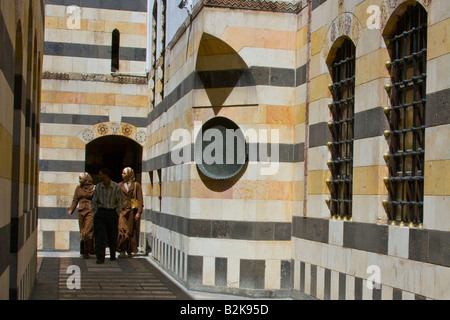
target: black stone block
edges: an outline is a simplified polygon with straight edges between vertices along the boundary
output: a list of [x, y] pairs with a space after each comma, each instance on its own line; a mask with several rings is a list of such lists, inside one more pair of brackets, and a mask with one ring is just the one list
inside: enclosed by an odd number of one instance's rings
[[227, 258], [222, 258], [216, 257], [215, 260], [215, 285], [221, 287], [226, 287], [227, 285]]
[[203, 280], [203, 257], [201, 256], [196, 256], [188, 255], [187, 260], [187, 279], [188, 283], [193, 284], [202, 284]]
[[264, 289], [265, 273], [265, 260], [252, 260], [240, 259], [240, 283], [239, 288], [257, 289]]

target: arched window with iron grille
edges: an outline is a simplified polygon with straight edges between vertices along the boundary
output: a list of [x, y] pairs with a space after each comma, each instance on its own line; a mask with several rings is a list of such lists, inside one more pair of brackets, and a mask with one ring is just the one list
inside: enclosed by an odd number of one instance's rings
[[331, 133], [333, 141], [328, 143], [331, 154], [331, 160], [328, 161], [328, 165], [331, 171], [331, 179], [327, 181], [331, 196], [329, 204], [332, 218], [350, 220], [352, 216], [352, 196], [353, 174], [353, 157], [354, 123], [355, 67], [355, 46], [350, 39], [345, 38], [337, 50], [335, 57], [330, 65], [333, 83], [329, 88], [332, 92], [333, 102], [329, 106], [333, 120], [328, 123]]
[[393, 32], [386, 39], [391, 59], [387, 64], [391, 78], [391, 84], [386, 85], [391, 101], [391, 106], [384, 109], [389, 121], [390, 130], [385, 132], [389, 145], [389, 153], [384, 155], [389, 168], [389, 177], [384, 178], [389, 194], [389, 198], [385, 203], [391, 224], [397, 224], [421, 227], [423, 220], [424, 173], [425, 137], [426, 78], [427, 34], [427, 13], [421, 5], [417, 4], [408, 7], [404, 13], [399, 17]]

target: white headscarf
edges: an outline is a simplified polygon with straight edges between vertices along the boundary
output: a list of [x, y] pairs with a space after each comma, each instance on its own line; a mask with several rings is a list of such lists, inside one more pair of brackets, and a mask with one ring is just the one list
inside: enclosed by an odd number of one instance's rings
[[125, 177], [123, 179], [125, 186], [126, 190], [128, 191], [131, 185], [131, 183], [135, 181], [135, 177], [133, 169], [129, 167], [125, 167], [123, 171], [125, 173]]
[[93, 180], [89, 173], [85, 172], [84, 172], [79, 175], [79, 178], [83, 179], [82, 180], [82, 182], [80, 182], [80, 186], [84, 191], [88, 192], [92, 192], [95, 187], [93, 184]]

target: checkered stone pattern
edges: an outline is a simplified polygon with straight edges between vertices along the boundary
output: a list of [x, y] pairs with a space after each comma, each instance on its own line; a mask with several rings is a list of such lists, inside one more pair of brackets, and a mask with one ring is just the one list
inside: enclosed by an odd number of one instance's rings
[[[403, 297], [402, 299], [442, 299], [448, 296], [448, 282], [441, 277], [435, 278], [437, 274], [448, 274], [450, 264], [448, 249], [440, 244], [448, 241], [448, 234], [437, 230], [430, 230], [344, 221], [309, 218], [298, 218], [293, 221], [293, 247], [302, 249], [294, 251], [293, 262], [293, 290], [299, 294], [305, 294], [320, 299], [396, 299]], [[377, 282], [382, 290], [371, 290], [370, 283]]]
[[[162, 267], [178, 281], [192, 290], [197, 290], [210, 292], [225, 293], [254, 297], [289, 297], [291, 285], [291, 261], [287, 260], [278, 261], [262, 260], [241, 259], [222, 257], [190, 256], [178, 248], [161, 241], [157, 238], [150, 238], [147, 242], [152, 244], [152, 259]], [[272, 290], [275, 283], [278, 290], [274, 291]]]
[[323, 300], [430, 300], [422, 295], [380, 284], [378, 285], [372, 282], [368, 282], [366, 278], [362, 278], [335, 271], [330, 269], [303, 262], [298, 262], [296, 266], [296, 277], [294, 285], [293, 296], [302, 299], [304, 295], [314, 297]]

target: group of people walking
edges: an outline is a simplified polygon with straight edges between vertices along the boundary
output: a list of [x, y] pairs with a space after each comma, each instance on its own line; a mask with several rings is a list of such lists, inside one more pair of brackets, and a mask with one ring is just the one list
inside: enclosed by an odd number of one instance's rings
[[126, 167], [122, 172], [122, 182], [118, 183], [111, 180], [111, 171], [105, 167], [99, 171], [100, 184], [94, 185], [92, 177], [86, 172], [79, 174], [79, 184], [75, 191], [72, 204], [68, 211], [69, 215], [73, 213], [78, 205], [78, 216], [80, 232], [80, 252], [84, 258], [88, 259], [90, 254], [96, 254], [96, 264], [104, 263], [106, 246], [110, 248], [110, 261], [116, 260], [116, 252], [119, 252], [119, 258], [131, 257], [138, 252], [135, 230], [143, 210], [143, 197], [141, 185], [135, 181], [135, 176], [132, 168]]

